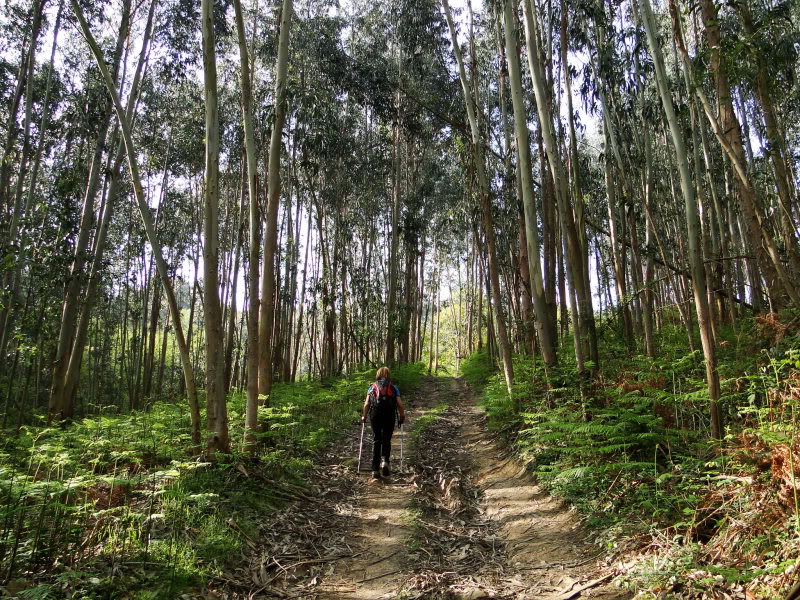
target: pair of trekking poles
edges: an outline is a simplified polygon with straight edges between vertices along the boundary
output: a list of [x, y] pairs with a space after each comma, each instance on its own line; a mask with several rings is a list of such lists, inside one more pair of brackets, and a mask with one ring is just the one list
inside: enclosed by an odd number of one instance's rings
[[[359, 447], [358, 463], [357, 468], [357, 473], [360, 473], [360, 467], [362, 456], [363, 445], [365, 426], [365, 420], [362, 420], [362, 424]], [[403, 428], [403, 423], [399, 423], [400, 431], [400, 472], [404, 471], [403, 470], [403, 443], [404, 439]]]

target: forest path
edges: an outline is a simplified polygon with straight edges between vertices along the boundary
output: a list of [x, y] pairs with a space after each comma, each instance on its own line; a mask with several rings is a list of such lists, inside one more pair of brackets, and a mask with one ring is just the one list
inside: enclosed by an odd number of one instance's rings
[[[631, 595], [609, 584], [610, 572], [600, 570], [594, 548], [579, 525], [576, 514], [539, 490], [522, 463], [509, 454], [487, 429], [485, 415], [474, 392], [460, 379], [427, 377], [417, 392], [406, 395], [405, 470], [399, 473], [400, 432], [393, 437], [392, 461], [395, 472], [387, 480], [370, 480], [371, 432], [365, 431], [361, 474], [355, 474], [360, 426], [333, 450], [318, 472], [318, 489], [278, 521], [271, 531], [275, 543], [271, 549], [260, 549], [261, 560], [249, 563], [252, 579], [262, 585], [240, 598], [296, 598], [308, 600], [402, 600], [416, 598], [458, 600], [497, 598], [509, 600], [569, 600], [576, 598], [626, 599]], [[275, 564], [287, 562], [277, 556], [276, 548], [291, 556], [292, 568], [275, 570]], [[416, 425], [414, 448], [409, 446]]]
[[567, 509], [561, 501], [549, 496], [538, 487], [523, 463], [508, 453], [488, 431], [485, 412], [478, 405], [476, 396], [460, 378], [452, 382], [458, 401], [457, 409], [461, 414], [460, 436], [474, 464], [470, 474], [481, 491], [480, 509], [484, 516], [499, 528], [499, 536], [504, 542], [507, 568], [511, 577], [497, 596], [519, 599], [533, 599], [566, 600], [572, 598], [598, 598], [621, 600], [632, 596], [609, 583], [612, 574], [598, 570], [596, 547], [588, 540], [575, 512]]
[[[414, 486], [410, 463], [414, 460], [410, 455], [409, 432], [413, 431], [416, 420], [426, 414], [438, 402], [440, 382], [437, 378], [427, 378], [416, 393], [403, 396], [407, 409], [402, 433], [396, 429], [392, 439], [391, 476], [378, 480], [371, 479], [372, 434], [368, 422], [365, 428], [360, 476], [368, 482], [353, 529], [349, 532], [347, 545], [353, 549], [352, 556], [336, 561], [318, 588], [320, 600], [358, 599], [371, 600], [395, 598], [408, 579], [407, 541], [411, 536], [412, 521], [410, 510]], [[401, 443], [405, 452], [401, 470]]]

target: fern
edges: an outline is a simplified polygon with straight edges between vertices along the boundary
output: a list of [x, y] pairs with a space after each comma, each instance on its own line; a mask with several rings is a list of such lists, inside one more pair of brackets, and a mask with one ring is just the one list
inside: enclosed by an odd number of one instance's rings
[[584, 466], [582, 467], [576, 467], [562, 471], [556, 475], [555, 480], [574, 480], [579, 479], [594, 471], [589, 467]]
[[36, 586], [35, 588], [31, 588], [19, 592], [17, 597], [21, 600], [57, 600], [58, 596], [56, 587], [52, 585], [44, 584]]

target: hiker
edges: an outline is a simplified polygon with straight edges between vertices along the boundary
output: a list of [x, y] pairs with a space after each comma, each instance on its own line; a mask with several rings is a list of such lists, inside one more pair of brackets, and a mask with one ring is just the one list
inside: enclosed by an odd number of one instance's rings
[[362, 423], [369, 417], [373, 432], [372, 478], [377, 479], [390, 476], [389, 462], [391, 447], [391, 441], [396, 419], [401, 426], [405, 421], [405, 411], [398, 388], [391, 380], [390, 370], [386, 367], [381, 367], [376, 374], [376, 382], [370, 385], [363, 407], [362, 418]]

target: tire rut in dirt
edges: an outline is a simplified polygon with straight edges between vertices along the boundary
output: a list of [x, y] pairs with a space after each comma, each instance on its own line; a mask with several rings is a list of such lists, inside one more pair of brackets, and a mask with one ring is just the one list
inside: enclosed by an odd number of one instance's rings
[[[396, 471], [398, 446], [413, 427], [416, 419], [423, 416], [440, 395], [441, 382], [434, 378], [425, 378], [419, 391], [413, 393], [406, 403], [406, 428], [403, 434], [397, 434], [393, 442], [392, 463], [393, 473], [388, 479], [370, 480], [359, 500], [359, 509], [347, 538], [355, 553], [353, 557], [337, 561], [331, 571], [327, 573], [319, 587], [319, 600], [374, 600], [396, 598], [409, 577], [407, 542], [412, 534], [409, 515], [409, 506], [413, 492], [412, 474], [408, 469], [410, 448], [406, 445], [406, 469], [402, 472]], [[365, 457], [368, 462], [371, 455], [370, 435], [365, 441]]]
[[459, 414], [463, 441], [475, 465], [473, 482], [482, 489], [481, 506], [485, 516], [499, 526], [499, 534], [504, 541], [511, 578], [504, 580], [507, 584], [502, 596], [519, 600], [565, 600], [580, 597], [619, 600], [630, 598], [630, 594], [607, 584], [613, 574], [602, 559], [602, 552], [591, 543], [587, 530], [582, 527], [577, 514], [559, 500], [545, 493], [528, 472], [526, 464], [515, 457], [509, 446], [490, 433], [485, 412], [477, 405], [477, 397], [462, 380], [455, 380], [453, 393], [461, 399]]
[[482, 491], [473, 481], [475, 466], [464, 443], [459, 405], [464, 400], [453, 397], [454, 381], [449, 381], [446, 393], [453, 401], [448, 408], [418, 434], [412, 464], [415, 489], [411, 506], [415, 513], [415, 528], [410, 544], [409, 560], [415, 574], [406, 585], [406, 591], [416, 598], [466, 599], [487, 597], [513, 598], [505, 592], [514, 574], [509, 571], [506, 549], [496, 523], [486, 518], [481, 509]]
[[[367, 598], [371, 600], [393, 597], [407, 579], [406, 571], [407, 506], [412, 493], [410, 475], [397, 472], [386, 481], [370, 481], [368, 469], [371, 452], [369, 428], [365, 431], [361, 473], [356, 472], [361, 426], [354, 424], [344, 437], [319, 458], [321, 462], [307, 475], [313, 485], [297, 488], [297, 495], [287, 507], [268, 517], [257, 531], [248, 532], [253, 542], [244, 554], [239, 567], [219, 578], [228, 599], [285, 598], [295, 600], [331, 600]], [[420, 389], [407, 395], [407, 417], [411, 426], [417, 415], [425, 411], [439, 394], [440, 382], [434, 378], [425, 378]], [[395, 440], [393, 468], [398, 466], [396, 459], [400, 440], [398, 435]], [[388, 531], [380, 540], [373, 539]]]

